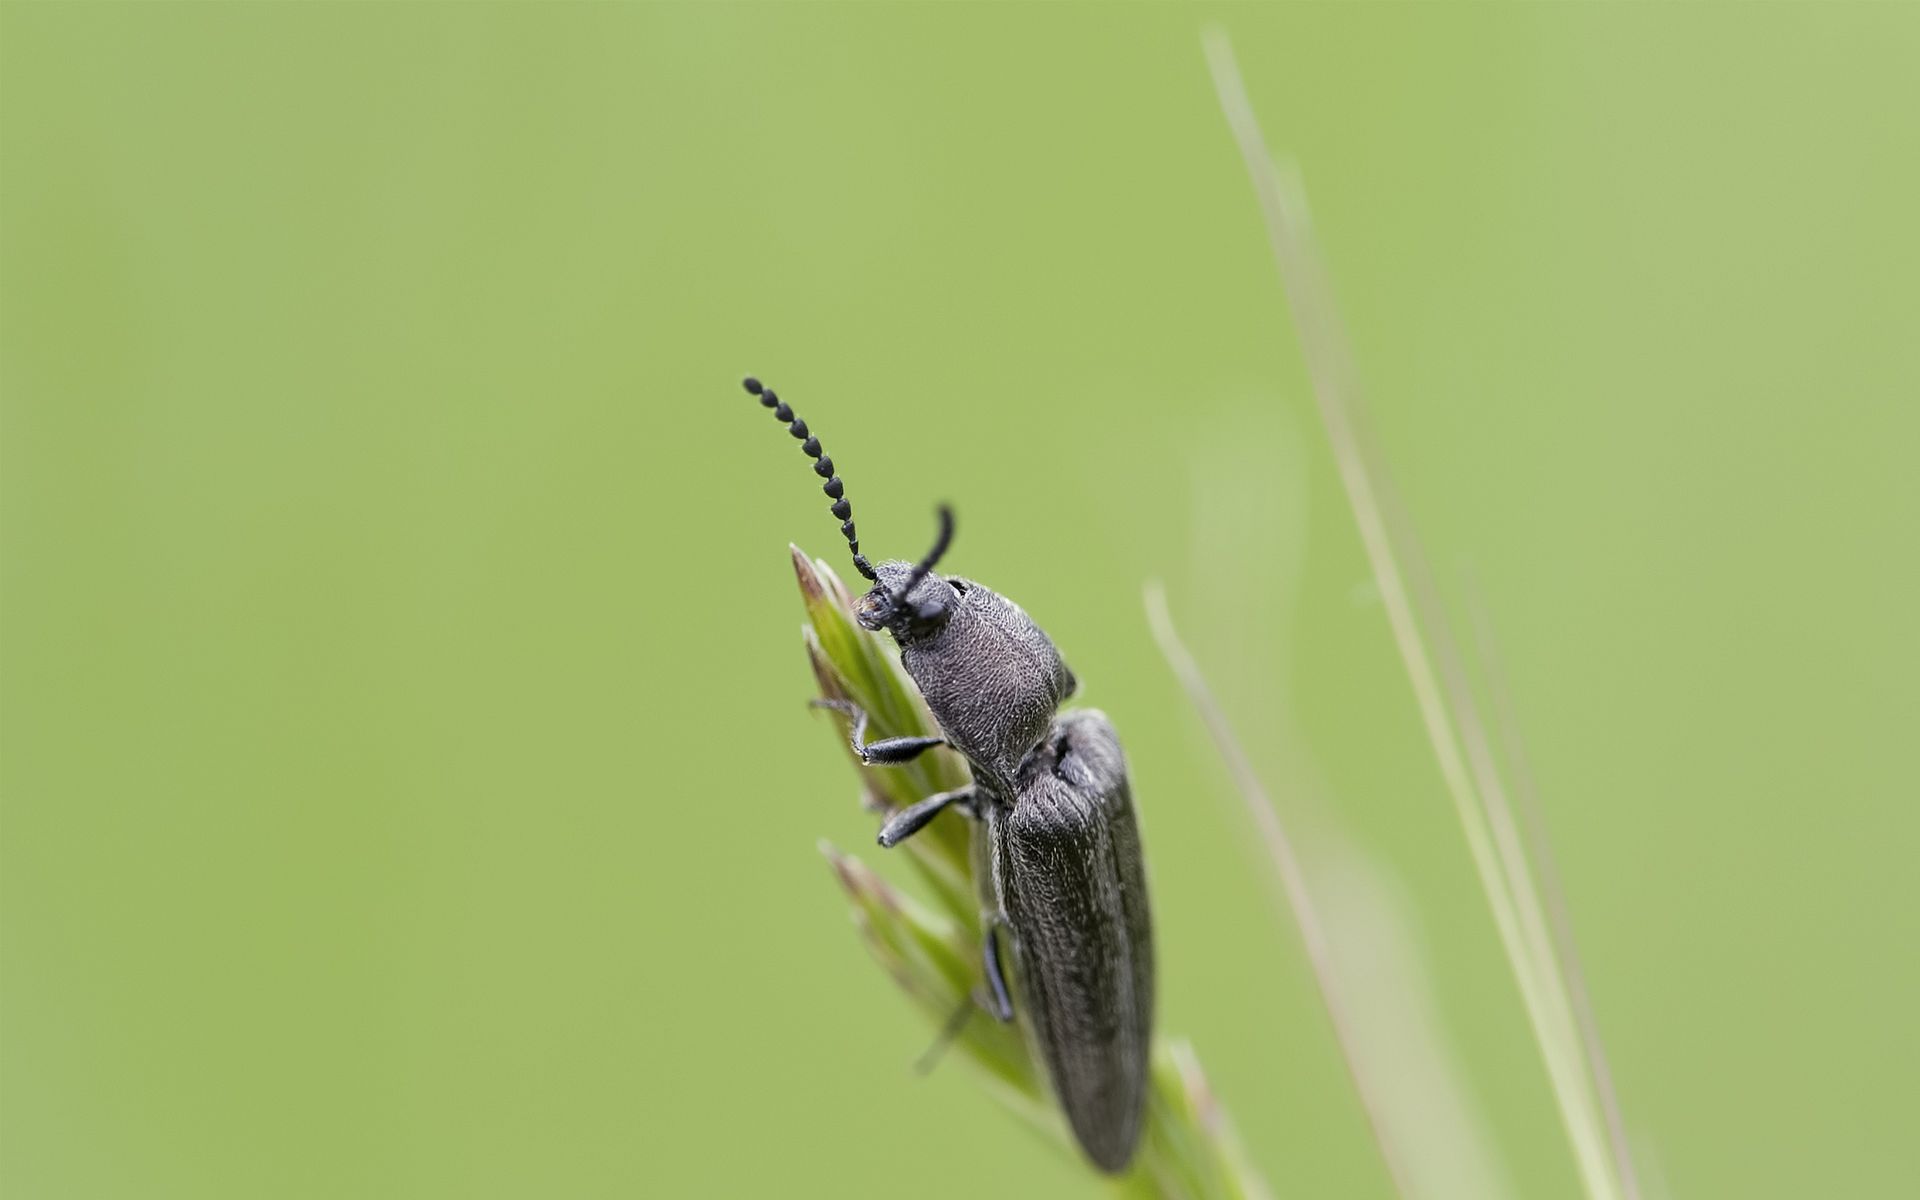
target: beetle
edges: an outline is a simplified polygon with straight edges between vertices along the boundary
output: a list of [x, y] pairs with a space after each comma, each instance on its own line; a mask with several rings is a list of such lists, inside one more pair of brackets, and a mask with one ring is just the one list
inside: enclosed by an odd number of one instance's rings
[[865, 630], [890, 633], [942, 736], [866, 739], [867, 715], [846, 701], [816, 701], [851, 717], [850, 743], [861, 764], [904, 764], [938, 745], [952, 746], [970, 766], [970, 785], [927, 797], [892, 814], [878, 833], [879, 845], [892, 848], [950, 807], [983, 823], [987, 842], [979, 880], [987, 1006], [1000, 1021], [1012, 1021], [1016, 1009], [1000, 956], [1001, 930], [1007, 932], [1025, 1034], [1085, 1156], [1102, 1171], [1120, 1173], [1133, 1159], [1143, 1125], [1154, 1001], [1153, 945], [1144, 863], [1125, 758], [1117, 734], [1104, 714], [1090, 709], [1059, 711], [1078, 683], [1046, 633], [1016, 604], [971, 579], [934, 573], [953, 540], [953, 513], [942, 505], [935, 544], [918, 562], [870, 562], [862, 553], [845, 488], [818, 439], [774, 391], [751, 377], [742, 384], [803, 442], [859, 571], [873, 586], [854, 605], [854, 618]]

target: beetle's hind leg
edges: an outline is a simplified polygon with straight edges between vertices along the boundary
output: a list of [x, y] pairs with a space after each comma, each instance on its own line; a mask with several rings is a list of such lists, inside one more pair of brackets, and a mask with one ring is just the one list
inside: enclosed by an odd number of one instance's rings
[[1002, 918], [992, 914], [984, 914], [983, 963], [985, 974], [985, 990], [974, 989], [959, 1003], [943, 1025], [933, 1042], [914, 1064], [915, 1074], [927, 1075], [942, 1055], [961, 1034], [976, 1007], [984, 1008], [1001, 1023], [1013, 1020], [1012, 1002], [999, 960], [998, 928]]
[[976, 788], [970, 785], [963, 788], [936, 793], [897, 811], [886, 821], [877, 836], [877, 843], [884, 848], [891, 848], [920, 830], [942, 811], [951, 806], [969, 815], [977, 815], [975, 806]]
[[1004, 975], [1000, 958], [999, 933], [1001, 918], [989, 914], [984, 920], [983, 963], [988, 990], [988, 1011], [1002, 1023], [1011, 1022], [1014, 1016], [1013, 1003]]
[[817, 699], [810, 702], [812, 706], [833, 709], [851, 717], [853, 722], [848, 744], [864, 765], [895, 765], [911, 761], [929, 749], [947, 744], [944, 738], [911, 736], [886, 738], [871, 742], [864, 740], [868, 718], [866, 712], [858, 706], [846, 700]]
[[974, 994], [970, 994], [963, 998], [943, 1024], [941, 1029], [933, 1041], [913, 1064], [914, 1074], [928, 1076], [949, 1047], [960, 1037], [979, 1002]]

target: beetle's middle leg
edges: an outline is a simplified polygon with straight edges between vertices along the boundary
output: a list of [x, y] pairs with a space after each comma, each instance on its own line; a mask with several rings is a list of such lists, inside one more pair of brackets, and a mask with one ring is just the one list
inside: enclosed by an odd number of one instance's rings
[[947, 744], [945, 738], [910, 736], [885, 738], [872, 742], [864, 740], [868, 718], [865, 711], [853, 703], [843, 700], [817, 699], [810, 702], [812, 706], [832, 709], [851, 716], [853, 723], [849, 739], [850, 746], [863, 765], [895, 765], [911, 761], [929, 749]]
[[884, 848], [891, 848], [920, 830], [942, 811], [952, 806], [969, 815], [977, 815], [976, 803], [977, 790], [972, 784], [958, 789], [936, 793], [893, 813], [878, 832], [877, 843]]

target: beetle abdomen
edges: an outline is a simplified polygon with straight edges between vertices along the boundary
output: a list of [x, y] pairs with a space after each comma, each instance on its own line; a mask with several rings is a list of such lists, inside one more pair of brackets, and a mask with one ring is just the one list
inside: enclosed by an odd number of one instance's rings
[[1140, 845], [1122, 753], [1112, 727], [1098, 711], [1063, 713], [1021, 767], [1016, 801], [1010, 810], [990, 817], [996, 894], [1016, 946], [1018, 1010], [1077, 1139], [1089, 1158], [1104, 1171], [1119, 1172], [1130, 1162], [1140, 1136], [1149, 1063], [1153, 999], [1151, 928]]

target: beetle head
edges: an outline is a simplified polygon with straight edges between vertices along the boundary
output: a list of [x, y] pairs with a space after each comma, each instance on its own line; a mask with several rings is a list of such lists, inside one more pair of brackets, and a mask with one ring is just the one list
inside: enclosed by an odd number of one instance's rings
[[950, 545], [953, 532], [952, 510], [943, 505], [938, 510], [940, 529], [934, 545], [917, 565], [901, 561], [882, 562], [875, 570], [875, 585], [854, 605], [854, 617], [863, 628], [874, 631], [887, 629], [903, 648], [938, 634], [960, 606], [968, 584], [934, 574], [932, 570]]

